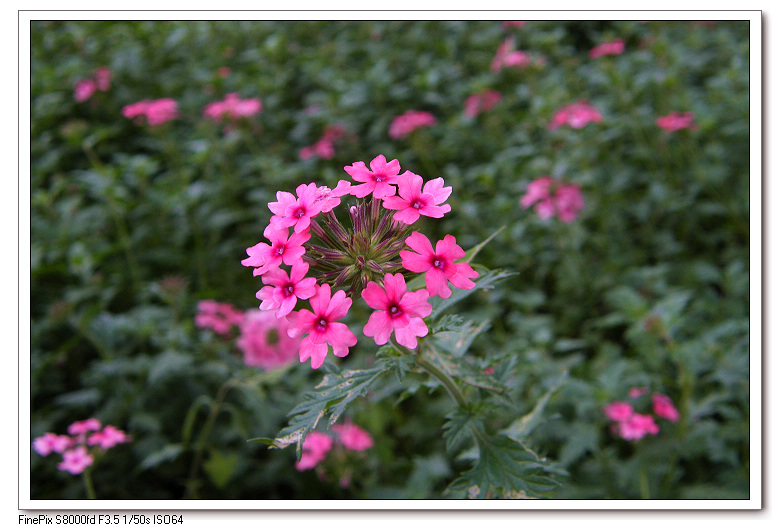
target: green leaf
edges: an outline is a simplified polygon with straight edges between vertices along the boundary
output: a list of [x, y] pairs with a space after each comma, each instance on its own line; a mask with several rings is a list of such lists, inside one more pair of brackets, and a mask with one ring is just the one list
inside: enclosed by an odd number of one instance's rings
[[444, 431], [445, 447], [448, 452], [454, 452], [466, 442], [473, 439], [472, 437], [475, 432], [484, 432], [484, 426], [482, 420], [471, 411], [459, 408], [447, 415], [447, 420], [444, 425]]
[[239, 461], [239, 455], [235, 453], [225, 453], [215, 450], [211, 450], [209, 459], [203, 465], [204, 470], [216, 487], [222, 489], [226, 486], [230, 479], [235, 474]]
[[561, 387], [568, 375], [568, 370], [565, 370], [561, 375], [558, 380], [537, 402], [532, 410], [511, 424], [508, 428], [504, 429], [501, 433], [515, 440], [520, 441], [526, 437], [541, 421], [543, 411], [549, 400]]
[[139, 465], [139, 469], [144, 470], [149, 469], [157, 466], [161, 463], [174, 460], [184, 451], [184, 446], [181, 444], [167, 444], [159, 450], [154, 452], [146, 457]]
[[[456, 357], [462, 357], [468, 350], [475, 338], [489, 327], [489, 321], [484, 321], [475, 327], [470, 320], [464, 323], [451, 324], [449, 327], [444, 328], [440, 327], [440, 331], [436, 332], [433, 336], [437, 346]], [[443, 320], [449, 320], [447, 315]]]
[[464, 257], [460, 260], [461, 262], [470, 263], [481, 249], [497, 235], [506, 228], [506, 225], [503, 225], [489, 236], [489, 237], [480, 243], [470, 249], [466, 252]]
[[492, 289], [499, 281], [515, 274], [501, 270], [487, 270], [481, 268], [480, 276], [476, 279], [474, 288], [470, 289], [462, 289], [452, 286], [453, 294], [448, 298], [444, 299], [436, 297], [431, 300], [431, 304], [433, 308], [430, 318], [435, 319], [441, 314], [443, 310], [464, 299], [474, 293], [482, 289]]

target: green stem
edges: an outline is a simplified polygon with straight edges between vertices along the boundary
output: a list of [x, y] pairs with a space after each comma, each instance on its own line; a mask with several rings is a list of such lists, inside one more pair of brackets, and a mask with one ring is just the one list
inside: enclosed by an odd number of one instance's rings
[[640, 490], [642, 499], [646, 500], [651, 498], [650, 493], [649, 485], [646, 470], [644, 465], [640, 465], [639, 482]]
[[464, 395], [453, 379], [436, 365], [424, 357], [422, 350], [419, 346], [416, 352], [399, 344], [394, 337], [392, 338], [393, 344], [400, 350], [415, 354], [416, 364], [424, 371], [439, 381], [444, 387], [459, 406], [464, 408], [468, 405]]
[[83, 471], [82, 476], [88, 499], [95, 500], [96, 496], [94, 488], [91, 477], [90, 469], [88, 468]]

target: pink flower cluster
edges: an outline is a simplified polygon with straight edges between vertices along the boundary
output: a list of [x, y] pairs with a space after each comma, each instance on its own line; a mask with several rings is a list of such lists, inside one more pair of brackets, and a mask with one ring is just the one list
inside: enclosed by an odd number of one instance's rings
[[233, 122], [252, 116], [258, 113], [262, 110], [262, 105], [260, 100], [256, 98], [242, 99], [235, 93], [230, 93], [225, 96], [224, 101], [218, 101], [212, 102], [206, 105], [203, 112], [204, 116], [217, 123], [221, 123], [224, 117]]
[[334, 143], [344, 135], [345, 129], [340, 126], [328, 126], [322, 136], [315, 144], [302, 148], [299, 153], [299, 157], [304, 161], [316, 156], [322, 159], [332, 159], [335, 153]]
[[350, 451], [363, 452], [373, 447], [373, 440], [369, 433], [349, 421], [343, 424], [333, 426], [332, 431], [337, 434], [335, 438], [329, 434], [318, 432], [313, 432], [307, 435], [302, 446], [302, 456], [295, 466], [297, 470], [302, 471], [315, 468], [319, 463], [323, 461], [334, 446], [343, 448]]
[[468, 97], [465, 102], [465, 107], [464, 114], [468, 117], [476, 117], [479, 113], [488, 111], [493, 108], [501, 101], [502, 97], [500, 93], [494, 90], [484, 90]]
[[[302, 363], [310, 359], [312, 368], [320, 368], [329, 350], [337, 357], [345, 357], [358, 338], [342, 321], [359, 295], [373, 311], [363, 329], [364, 335], [374, 338], [377, 345], [386, 344], [393, 333], [398, 343], [408, 348], [417, 348], [417, 338], [427, 335], [428, 329], [423, 319], [432, 313], [429, 297], [438, 295], [445, 299], [451, 295], [448, 284], [465, 289], [473, 288], [478, 273], [466, 263], [456, 262], [466, 254], [450, 234], [433, 246], [426, 236], [409, 228], [421, 217], [440, 218], [451, 209], [446, 203], [451, 191], [440, 177], [424, 183], [422, 177], [410, 171], [402, 173], [398, 160], [389, 161], [380, 154], [367, 165], [361, 161], [344, 168], [357, 184], [342, 179], [334, 190], [314, 183], [298, 185], [295, 194], [279, 191], [275, 202], [268, 203], [272, 216], [264, 234], [270, 243], [261, 242], [248, 249], [242, 265], [254, 268], [254, 275], [260, 275], [265, 286], [256, 293], [263, 310], [275, 310], [278, 318], [286, 317], [289, 324], [287, 332], [291, 338], [300, 337], [299, 359]], [[364, 200], [348, 209], [352, 227], [347, 229], [339, 222], [333, 211], [347, 194]], [[409, 292], [404, 273], [425, 273], [426, 289]], [[311, 309], [293, 310], [300, 301], [308, 301]], [[311, 266], [315, 275], [308, 276]], [[343, 285], [349, 290], [336, 290]]]
[[94, 418], [75, 422], [68, 427], [68, 435], [58, 435], [50, 432], [34, 439], [32, 445], [34, 451], [44, 457], [52, 453], [61, 454], [63, 459], [58, 465], [58, 469], [65, 471], [74, 475], [79, 474], [94, 463], [97, 448], [105, 451], [119, 444], [126, 443], [132, 440], [130, 436], [113, 426], [107, 425], [102, 428], [100, 421]]
[[525, 209], [535, 204], [535, 210], [542, 220], [557, 216], [563, 222], [573, 222], [584, 208], [584, 200], [579, 187], [575, 184], [564, 184], [548, 175], [532, 181], [528, 186], [525, 194], [520, 201], [520, 205]]
[[602, 121], [602, 116], [598, 109], [586, 102], [582, 101], [565, 106], [557, 111], [548, 125], [549, 130], [553, 131], [565, 124], [575, 129], [580, 129], [584, 127], [589, 123], [598, 123]]
[[102, 66], [96, 69], [91, 78], [83, 79], [76, 82], [74, 88], [74, 99], [78, 102], [83, 102], [87, 100], [97, 91], [105, 92], [109, 90], [113, 73], [106, 67]]
[[122, 110], [122, 113], [126, 118], [133, 119], [140, 124], [141, 118], [145, 118], [149, 126], [156, 126], [178, 118], [178, 105], [176, 101], [170, 98], [163, 98], [155, 100], [145, 100], [125, 106]]
[[[629, 402], [615, 401], [604, 407], [604, 415], [613, 422], [612, 430], [616, 435], [626, 440], [635, 441], [640, 439], [649, 434], [654, 435], [658, 434], [660, 430], [652, 414], [639, 414]], [[673, 422], [679, 421], [679, 413], [669, 397], [662, 394], [654, 393], [651, 398], [653, 413], [660, 418]], [[646, 394], [650, 390], [643, 388], [632, 388], [629, 392], [630, 398], [636, 399]]]
[[684, 129], [695, 129], [696, 127], [694, 122], [695, 116], [693, 112], [673, 112], [671, 114], [657, 118], [656, 123], [658, 127], [669, 133]]
[[623, 53], [625, 49], [625, 45], [623, 39], [618, 38], [618, 39], [600, 44], [590, 50], [589, 54], [592, 59], [595, 59], [607, 55], [618, 55]]
[[522, 69], [531, 65], [534, 59], [528, 54], [522, 51], [514, 50], [514, 39], [508, 38], [498, 47], [497, 52], [491, 63], [491, 71], [498, 72], [505, 67], [513, 67]]
[[197, 305], [198, 312], [195, 317], [195, 323], [198, 327], [210, 329], [221, 335], [227, 335], [232, 330], [233, 326], [239, 326], [244, 322], [245, 318], [244, 313], [228, 303], [220, 303], [213, 300], [202, 300]]
[[409, 110], [403, 114], [395, 117], [391, 123], [389, 130], [389, 136], [393, 139], [400, 139], [405, 137], [417, 129], [431, 126], [437, 123], [436, 118], [429, 112], [413, 110]]

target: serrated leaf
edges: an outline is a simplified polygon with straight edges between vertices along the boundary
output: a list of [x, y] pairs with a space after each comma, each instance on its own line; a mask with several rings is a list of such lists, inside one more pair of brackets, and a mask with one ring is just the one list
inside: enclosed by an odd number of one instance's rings
[[445, 447], [448, 452], [453, 452], [463, 445], [467, 440], [473, 440], [473, 436], [474, 432], [484, 432], [484, 426], [481, 420], [471, 412], [458, 408], [447, 416], [447, 420], [443, 426], [444, 430]]
[[433, 335], [435, 342], [440, 348], [456, 357], [462, 357], [466, 353], [476, 337], [489, 327], [489, 321], [484, 321], [476, 327], [469, 321], [446, 329], [442, 329]]
[[432, 354], [431, 359], [443, 369], [449, 375], [467, 384], [490, 391], [499, 396], [511, 402], [508, 389], [504, 386], [495, 378], [484, 373], [482, 369], [463, 358], [456, 357], [446, 352], [438, 350], [431, 349]]

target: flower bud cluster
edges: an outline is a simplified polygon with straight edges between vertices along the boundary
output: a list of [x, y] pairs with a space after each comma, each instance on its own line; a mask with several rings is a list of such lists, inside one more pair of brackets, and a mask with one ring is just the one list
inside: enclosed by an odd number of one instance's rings
[[[294, 194], [280, 190], [269, 205], [272, 215], [264, 233], [267, 240], [247, 249], [248, 256], [241, 264], [254, 268], [254, 276], [261, 276], [264, 286], [256, 293], [262, 310], [274, 310], [277, 318], [287, 318], [289, 337], [301, 337], [299, 355], [301, 363], [311, 359], [312, 368], [320, 367], [329, 351], [343, 358], [358, 339], [342, 321], [355, 299], [362, 298], [374, 311], [362, 331], [379, 345], [387, 343], [394, 332], [397, 342], [408, 348], [417, 348], [417, 338], [427, 335], [428, 328], [423, 319], [431, 314], [430, 296], [449, 297], [452, 293], [449, 284], [465, 289], [473, 288], [477, 274], [468, 263], [457, 262], [466, 255], [453, 236], [448, 235], [434, 246], [427, 237], [414, 229], [414, 224], [422, 217], [440, 218], [452, 209], [446, 202], [452, 191], [440, 177], [426, 182], [421, 176], [409, 171], [402, 173], [398, 160], [389, 161], [381, 154], [369, 163], [357, 162], [343, 168], [355, 181], [341, 180], [334, 189], [312, 183], [299, 185]], [[421, 273], [425, 274], [426, 288], [413, 292], [407, 291], [406, 279]], [[336, 209], [347, 195], [355, 197], [356, 202], [337, 215]], [[294, 310], [302, 301], [308, 301], [311, 309]]]

